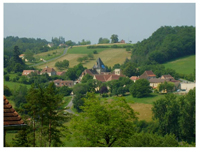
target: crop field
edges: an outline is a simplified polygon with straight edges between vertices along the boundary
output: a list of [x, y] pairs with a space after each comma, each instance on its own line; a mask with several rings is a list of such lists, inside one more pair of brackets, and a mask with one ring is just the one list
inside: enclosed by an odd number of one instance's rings
[[[113, 49], [109, 48], [111, 49], [105, 49], [101, 51], [100, 50], [98, 54], [94, 54], [94, 59], [92, 60], [88, 60], [85, 62], [83, 62], [83, 66], [87, 68], [92, 68], [93, 66], [96, 62], [97, 58], [99, 58], [100, 57], [105, 65], [110, 66], [112, 66], [117, 63], [122, 64], [128, 56], [128, 58], [132, 55], [126, 51], [126, 50], [122, 48], [118, 49]], [[55, 68], [56, 71], [58, 69], [56, 68], [55, 67], [55, 63], [59, 61], [68, 60], [69, 60], [69, 67], [73, 67], [80, 63], [76, 60], [80, 57], [86, 56], [87, 52], [85, 48], [84, 50], [83, 48], [84, 54], [71, 54], [73, 53], [68, 54], [68, 53], [64, 56], [58, 59], [51, 62], [46, 63], [42, 65], [37, 66], [37, 68], [42, 69], [46, 66], [50, 67]]]
[[194, 72], [195, 66], [195, 55], [191, 55], [191, 56], [184, 57], [179, 59], [177, 59], [173, 61], [168, 62], [163, 64], [165, 67], [166, 68], [170, 68], [176, 70], [177, 73], [185, 74], [189, 74]]

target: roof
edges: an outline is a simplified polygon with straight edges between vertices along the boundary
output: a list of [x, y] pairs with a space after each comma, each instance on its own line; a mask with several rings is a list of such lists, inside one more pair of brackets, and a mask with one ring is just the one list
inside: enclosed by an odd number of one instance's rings
[[164, 75], [160, 76], [166, 79], [175, 79], [169, 74], [168, 75]]
[[25, 123], [23, 121], [21, 118], [18, 114], [12, 107], [12, 106], [6, 98], [4, 95], [4, 127], [11, 126], [19, 126]]
[[52, 81], [57, 84], [54, 84], [59, 87], [64, 86], [72, 87], [74, 85], [74, 81], [70, 80], [64, 80], [59, 79]]
[[56, 72], [53, 68], [48, 67], [44, 68], [41, 72], [42, 73], [47, 73]]
[[138, 80], [140, 78], [136, 76], [132, 76], [132, 77], [129, 78], [134, 81], [134, 80]]
[[151, 71], [146, 71], [138, 78], [142, 78], [147, 79], [149, 77], [156, 77], [156, 75]]
[[169, 80], [162, 79], [158, 78], [153, 78], [149, 79], [149, 82], [152, 83], [164, 83], [166, 80], [168, 83]]
[[22, 75], [28, 75], [32, 72], [37, 72], [35, 73], [39, 74], [39, 71], [37, 70], [23, 70]]
[[65, 73], [67, 72], [55, 72], [57, 73], [55, 74], [60, 76], [64, 74]]
[[157, 76], [151, 71], [145, 71], [148, 76]]
[[114, 80], [118, 80], [120, 77], [125, 77], [125, 75], [121, 75], [109, 74], [102, 74], [98, 75], [95, 75], [95, 78], [100, 81], [103, 82]]
[[98, 69], [105, 69], [105, 66], [100, 58], [98, 58], [96, 62], [97, 64], [93, 66], [93, 68]]
[[26, 54], [22, 54], [20, 55], [18, 56], [21, 57], [22, 57]]

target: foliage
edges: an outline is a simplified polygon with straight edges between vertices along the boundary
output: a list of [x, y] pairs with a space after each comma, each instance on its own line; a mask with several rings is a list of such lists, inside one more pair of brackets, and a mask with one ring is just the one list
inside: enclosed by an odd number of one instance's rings
[[126, 63], [121, 66], [121, 68], [123, 72], [123, 74], [124, 74], [129, 77], [133, 76], [137, 76], [139, 73], [138, 69], [137, 68], [137, 64], [129, 62]]
[[70, 125], [70, 130], [72, 133], [72, 137], [76, 140], [78, 145], [76, 146], [91, 147], [99, 147], [101, 146], [106, 147], [119, 146], [123, 143], [125, 143], [130, 136], [132, 132], [133, 128], [133, 124], [132, 121], [136, 119], [136, 115], [134, 112], [127, 103], [123, 99], [119, 99], [115, 101], [113, 101], [109, 103], [106, 101], [102, 101], [102, 102], [92, 94], [88, 93], [86, 98], [84, 100], [84, 106], [81, 107], [83, 111], [83, 112], [78, 115], [80, 116], [76, 116], [72, 118]]
[[81, 82], [83, 83], [87, 83], [87, 81], [93, 79], [93, 77], [91, 75], [87, 74], [82, 78]]
[[[14, 46], [18, 46], [20, 49], [20, 54], [22, 54], [28, 49], [35, 53], [44, 52], [44, 51], [48, 51], [50, 49], [47, 46], [48, 42], [47, 41], [43, 39], [43, 40], [39, 38], [36, 39], [32, 38], [22, 38], [10, 36], [9, 36], [5, 38], [4, 39], [4, 54], [10, 57], [13, 56], [12, 48], [13, 50]], [[44, 46], [46, 47], [43, 47]], [[46, 49], [48, 50], [45, 50]]]
[[159, 91], [166, 90], [168, 91], [166, 92], [171, 92], [174, 88], [175, 87], [174, 83], [170, 82], [166, 82], [165, 80], [165, 82], [158, 85], [158, 87]]
[[12, 95], [12, 99], [15, 103], [15, 106], [18, 108], [20, 108], [22, 105], [27, 103], [26, 96], [28, 92], [28, 90], [26, 86], [24, 86], [20, 85], [18, 89], [14, 90], [13, 91]]
[[109, 39], [100, 37], [98, 43], [99, 44], [105, 44], [110, 43], [110, 40]]
[[142, 132], [140, 133], [136, 133], [130, 138], [128, 142], [125, 146], [128, 147], [177, 147], [178, 145], [178, 143], [174, 135], [170, 134], [168, 136], [168, 134], [163, 137], [160, 135], [150, 133], [146, 133]]
[[81, 42], [78, 42], [78, 45], [86, 45], [91, 44], [91, 41], [87, 40], [85, 41], [83, 38]]
[[61, 95], [66, 96], [70, 95], [71, 91], [72, 93], [72, 88], [70, 88], [67, 86], [61, 86], [63, 87], [59, 87], [58, 90], [59, 94], [63, 94]]
[[[28, 133], [27, 134], [29, 140], [30, 138], [29, 145], [33, 147], [38, 146], [43, 147], [47, 146], [51, 147], [52, 146], [56, 147], [58, 146], [62, 146], [62, 143], [60, 139], [61, 138], [63, 133], [61, 132], [64, 127], [63, 124], [68, 118], [62, 114], [64, 109], [61, 108], [64, 103], [62, 101], [62, 97], [61, 95], [57, 93], [54, 83], [50, 83], [47, 87], [44, 87], [32, 85], [32, 86], [28, 92], [27, 98], [27, 104], [24, 104], [22, 110], [23, 110], [27, 111], [27, 115], [24, 116], [32, 119], [23, 119], [28, 121], [27, 124], [30, 128]], [[39, 134], [39, 138], [37, 138], [36, 134]]]
[[91, 52], [89, 55], [88, 53], [88, 58], [93, 59], [94, 57], [94, 56]]
[[71, 46], [76, 45], [76, 43], [71, 41], [72, 40], [69, 40], [65, 42], [66, 45]]
[[179, 97], [173, 94], [168, 94], [163, 98], [160, 99], [153, 103], [153, 105], [154, 105], [152, 109], [154, 116], [153, 118], [158, 120], [159, 122], [160, 129], [163, 134], [167, 134], [171, 133], [175, 134], [176, 137], [182, 140], [188, 141], [189, 143], [191, 142], [195, 142], [195, 93], [195, 89], [189, 91], [189, 93], [183, 96]]
[[117, 43], [118, 41], [118, 35], [115, 34], [111, 35], [111, 36], [110, 40], [111, 38], [111, 43]]
[[152, 91], [150, 90], [151, 88], [149, 85], [149, 81], [145, 79], [140, 79], [138, 80], [130, 86], [130, 89], [129, 89], [132, 96], [135, 97], [139, 98], [144, 97], [149, 95]]
[[117, 96], [121, 94], [122, 96], [125, 95], [126, 92], [129, 92], [129, 89], [130, 87], [134, 82], [128, 78], [124, 77], [120, 77], [119, 80], [114, 80], [107, 82], [108, 87], [109, 86], [111, 94], [113, 95], [117, 95]]
[[189, 26], [183, 26], [179, 27], [179, 26], [174, 27], [168, 26], [162, 26], [151, 35], [148, 39], [144, 39], [144, 40], [133, 45], [132, 58], [135, 61], [139, 60], [136, 58], [141, 58], [140, 62], [139, 64], [143, 63], [142, 62], [150, 60], [151, 61], [155, 61], [159, 63], [162, 63], [184, 56], [195, 54], [195, 27]]
[[95, 50], [94, 49], [93, 54], [97, 54], [99, 53]]
[[27, 49], [24, 54], [24, 58], [28, 60], [29, 62], [33, 62], [35, 59], [33, 56], [34, 54], [31, 50]]
[[5, 75], [4, 78], [5, 81], [9, 81], [10, 78], [9, 75]]
[[69, 68], [67, 72], [65, 73], [64, 78], [65, 79], [76, 80], [86, 68], [84, 67], [83, 66], [80, 62], [79, 64], [73, 67], [74, 68]]
[[102, 94], [108, 93], [108, 91], [107, 86], [103, 85], [102, 85], [99, 90], [99, 93]]
[[68, 68], [69, 64], [69, 61], [65, 59], [66, 60], [56, 62], [55, 64], [55, 68], [56, 67], [59, 69], [64, 69]]
[[10, 89], [7, 85], [4, 85], [4, 95], [7, 96], [11, 96], [12, 94], [11, 90]]

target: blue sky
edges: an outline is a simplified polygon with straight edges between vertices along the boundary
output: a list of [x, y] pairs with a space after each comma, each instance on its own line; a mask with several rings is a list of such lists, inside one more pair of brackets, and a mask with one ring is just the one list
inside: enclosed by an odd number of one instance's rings
[[50, 42], [52, 37], [56, 37], [63, 36], [67, 42], [67, 40], [71, 40], [75, 42], [82, 41], [81, 39], [90, 40], [92, 44], [98, 43], [98, 39], [101, 37], [110, 39], [112, 34], [117, 34], [120, 41], [123, 38], [126, 42], [131, 41], [135, 43], [149, 37], [152, 33], [162, 26], [195, 26], [195, 3], [4, 3], [4, 37], [11, 36], [45, 39]]

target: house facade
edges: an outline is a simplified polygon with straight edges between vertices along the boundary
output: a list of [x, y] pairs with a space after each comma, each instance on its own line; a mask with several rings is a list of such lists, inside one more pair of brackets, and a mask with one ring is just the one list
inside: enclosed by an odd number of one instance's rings
[[74, 81], [70, 80], [64, 80], [58, 79], [53, 81], [56, 87], [60, 87], [64, 86], [73, 87], [74, 85]]
[[54, 69], [47, 66], [40, 72], [40, 75], [47, 73], [49, 76], [55, 76], [56, 75], [56, 71]]
[[23, 70], [22, 75], [23, 76], [27, 76], [31, 73], [36, 73], [38, 75], [41, 73], [37, 70]]

